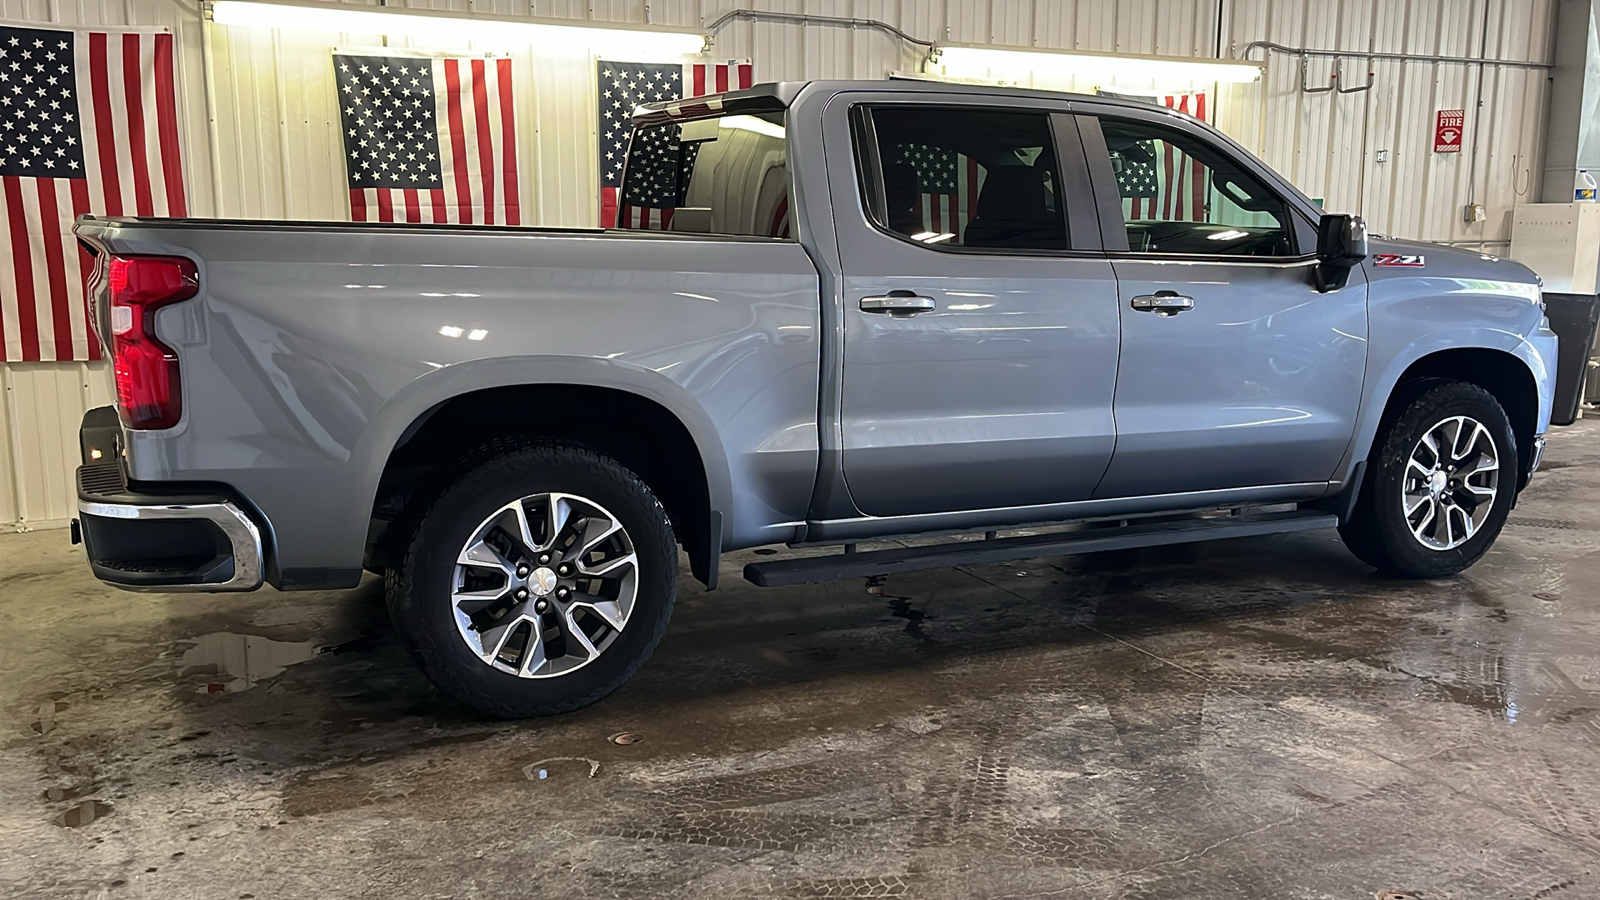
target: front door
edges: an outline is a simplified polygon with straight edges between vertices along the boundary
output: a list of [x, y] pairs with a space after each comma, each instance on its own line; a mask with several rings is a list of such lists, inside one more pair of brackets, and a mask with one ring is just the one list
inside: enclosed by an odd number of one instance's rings
[[[1121, 206], [1128, 250], [1111, 252], [1122, 315], [1120, 364], [1114, 406], [1118, 437], [1115, 454], [1095, 497], [1117, 497], [1328, 481], [1352, 440], [1366, 360], [1366, 282], [1358, 267], [1345, 287], [1323, 294], [1314, 287], [1310, 222], [1239, 159], [1238, 151], [1217, 149], [1200, 130], [1135, 118], [1100, 117], [1104, 148], [1091, 136], [1084, 143], [1106, 207]], [[1106, 237], [1108, 251], [1121, 241], [1117, 233]]]
[[[1099, 246], [1089, 186], [1073, 122], [1042, 107], [887, 102], [878, 94], [873, 107], [852, 110], [857, 157], [829, 158], [829, 173], [858, 172], [857, 178], [832, 181], [844, 304], [839, 418], [843, 474], [859, 511], [880, 516], [1038, 505], [1089, 498], [1105, 471], [1115, 440], [1111, 409], [1118, 355], [1118, 314], [1114, 274], [1103, 254], [1072, 251], [1071, 236], [1085, 229]], [[1068, 163], [1064, 167], [1054, 128], [1072, 128], [1060, 137]]]

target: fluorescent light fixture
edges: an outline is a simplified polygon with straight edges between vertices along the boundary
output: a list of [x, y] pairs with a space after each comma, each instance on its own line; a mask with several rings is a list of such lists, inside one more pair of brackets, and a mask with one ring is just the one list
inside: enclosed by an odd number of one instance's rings
[[1207, 240], [1218, 241], [1229, 241], [1248, 236], [1247, 232], [1231, 229], [1220, 231], [1207, 235]]
[[617, 54], [638, 62], [672, 62], [683, 56], [702, 52], [706, 42], [703, 34], [650, 26], [617, 27], [601, 24], [578, 24], [558, 19], [466, 17], [428, 10], [315, 3], [259, 2], [252, 0], [214, 0], [210, 4], [212, 21], [222, 25], [263, 27], [340, 34], [368, 34], [415, 38], [437, 43], [470, 43], [476, 46], [501, 48], [531, 46], [540, 52], [566, 55]]
[[943, 233], [931, 231], [927, 231], [911, 235], [911, 239], [930, 244], [934, 244], [952, 239], [955, 235], [952, 233]]
[[1024, 74], [1056, 79], [1070, 79], [1106, 85], [1149, 89], [1172, 88], [1212, 83], [1251, 83], [1261, 78], [1263, 66], [1249, 61], [1196, 59], [1173, 57], [1136, 57], [1108, 54], [960, 46], [940, 46], [937, 63], [949, 77], [985, 80], [1003, 79], [1012, 80]]
[[457, 326], [446, 325], [439, 328], [439, 333], [444, 336], [454, 338], [460, 338], [464, 333], [464, 329]]
[[467, 333], [467, 339], [473, 341], [479, 341], [483, 340], [487, 337], [488, 331], [487, 329], [473, 329]]

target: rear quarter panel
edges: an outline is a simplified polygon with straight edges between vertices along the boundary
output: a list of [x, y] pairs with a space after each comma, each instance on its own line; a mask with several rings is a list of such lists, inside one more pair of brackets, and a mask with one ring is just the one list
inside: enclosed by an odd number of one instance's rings
[[[177, 349], [183, 366], [185, 417], [174, 430], [129, 434], [129, 473], [137, 480], [219, 481], [237, 489], [261, 510], [276, 540], [276, 569], [359, 568], [379, 475], [404, 431], [435, 404], [474, 390], [507, 385], [573, 383], [621, 389], [652, 399], [678, 416], [700, 447], [715, 508], [725, 512], [725, 544], [733, 548], [786, 539], [805, 513], [816, 468], [818, 278], [805, 250], [791, 242], [692, 239], [593, 233], [299, 226], [148, 227], [137, 224], [96, 226], [87, 235], [119, 252], [185, 254], [201, 266], [202, 296], [161, 311], [157, 330]], [[507, 420], [535, 425], [563, 414], [558, 400], [545, 409], [506, 409]]]

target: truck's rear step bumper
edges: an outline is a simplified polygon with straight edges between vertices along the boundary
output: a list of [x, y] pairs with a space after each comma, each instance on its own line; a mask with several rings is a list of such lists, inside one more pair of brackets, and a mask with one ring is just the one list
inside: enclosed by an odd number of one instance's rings
[[240, 509], [229, 501], [195, 502], [107, 503], [79, 498], [79, 523], [93, 573], [103, 581], [130, 590], [168, 592], [197, 591], [248, 591], [260, 587], [263, 581], [260, 531]]
[[1334, 527], [1339, 523], [1336, 514], [1299, 509], [1265, 513], [1188, 518], [1183, 520], [946, 543], [934, 545], [775, 560], [748, 564], [744, 571], [745, 578], [756, 585], [770, 587], [875, 575], [883, 575], [932, 568], [1000, 562], [1017, 559], [1071, 555], [1102, 551], [1168, 545]]
[[130, 486], [120, 462], [119, 435], [114, 409], [104, 408], [88, 411], [80, 433], [84, 465], [77, 470], [79, 515], [74, 532], [74, 542], [81, 536], [94, 575], [107, 583], [132, 591], [252, 591], [263, 584], [263, 541], [260, 528], [231, 497], [203, 489], [182, 493], [146, 494]]

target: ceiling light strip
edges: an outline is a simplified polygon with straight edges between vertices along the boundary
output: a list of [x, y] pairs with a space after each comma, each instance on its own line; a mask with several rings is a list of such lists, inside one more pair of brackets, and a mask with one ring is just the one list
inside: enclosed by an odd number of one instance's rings
[[1060, 52], [1027, 49], [960, 45], [940, 45], [934, 65], [942, 68], [944, 75], [961, 78], [1003, 78], [1026, 74], [1039, 76], [1097, 81], [1107, 84], [1163, 87], [1190, 84], [1219, 83], [1251, 83], [1261, 78], [1265, 64], [1236, 60], [1215, 60], [1157, 56], [1141, 57], [1083, 52]]
[[634, 61], [674, 60], [681, 56], [701, 53], [707, 44], [704, 34], [656, 26], [616, 26], [559, 19], [468, 17], [428, 10], [405, 10], [392, 7], [360, 7], [322, 3], [262, 2], [255, 0], [213, 0], [208, 4], [213, 22], [221, 25], [264, 27], [335, 34], [369, 34], [412, 38], [426, 41], [470, 43], [478, 47], [533, 46], [537, 51], [557, 54], [586, 55], [591, 53], [626, 54]]

